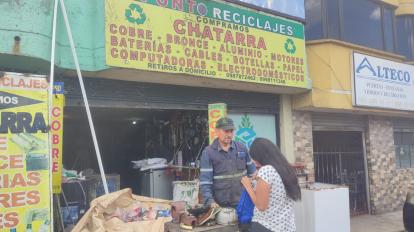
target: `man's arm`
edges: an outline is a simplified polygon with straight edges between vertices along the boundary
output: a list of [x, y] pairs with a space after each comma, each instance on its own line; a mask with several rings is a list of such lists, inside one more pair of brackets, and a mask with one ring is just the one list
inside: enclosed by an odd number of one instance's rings
[[213, 203], [214, 203], [213, 191], [212, 187], [213, 183], [213, 167], [210, 158], [205, 149], [202, 154], [200, 164], [200, 187], [204, 200], [204, 205], [209, 206]]

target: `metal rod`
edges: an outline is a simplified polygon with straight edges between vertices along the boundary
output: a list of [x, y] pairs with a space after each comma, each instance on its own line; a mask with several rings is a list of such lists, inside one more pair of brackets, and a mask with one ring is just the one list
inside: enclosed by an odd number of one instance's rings
[[340, 154], [339, 157], [338, 162], [339, 160], [338, 164], [340, 165], [338, 167], [339, 171], [339, 176], [340, 174], [339, 179], [340, 184], [343, 184], [343, 173], [342, 162], [343, 162], [342, 158], [342, 154]]
[[105, 174], [102, 162], [102, 160], [97, 140], [94, 126], [87, 97], [84, 85], [83, 78], [81, 73], [79, 64], [74, 43], [72, 34], [68, 19], [67, 14], [64, 3], [64, 0], [60, 0], [61, 5], [61, 9], [63, 14], [64, 19], [72, 53], [77, 72], [78, 77], [85, 106], [88, 120], [92, 136], [93, 141], [98, 162], [102, 181], [105, 192], [105, 195], [109, 193]]
[[[48, 111], [49, 109], [48, 118], [48, 123], [50, 128], [51, 128], [52, 118], [53, 102], [54, 77], [55, 56], [56, 44], [56, 32], [57, 18], [58, 0], [55, 0], [54, 3], [53, 17], [52, 26], [52, 38], [51, 45], [50, 68], [50, 74], [48, 92]], [[49, 147], [49, 188], [51, 192], [49, 192], [50, 208], [51, 215], [50, 220], [50, 224], [53, 232], [54, 219], [53, 216], [54, 211], [53, 204], [53, 163], [52, 133], [51, 129], [48, 131]]]
[[335, 159], [335, 169], [336, 175], [335, 173], [336, 177], [336, 183], [334, 184], [339, 184], [340, 180], [340, 176], [339, 165], [339, 161], [340, 163], [338, 156], [336, 156]]

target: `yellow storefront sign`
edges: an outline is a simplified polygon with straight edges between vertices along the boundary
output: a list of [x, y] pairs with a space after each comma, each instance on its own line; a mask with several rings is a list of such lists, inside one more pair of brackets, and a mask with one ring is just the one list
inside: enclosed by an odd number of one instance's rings
[[62, 177], [62, 150], [63, 140], [62, 142], [63, 136], [63, 111], [65, 102], [65, 98], [63, 94], [63, 82], [55, 84], [54, 88], [54, 92], [52, 114], [51, 130], [52, 132], [52, 170], [53, 174], [52, 178], [53, 182], [53, 193], [61, 193]]
[[176, 0], [172, 1], [164, 0], [148, 0], [144, 1], [124, 0], [106, 0], [105, 10], [106, 14], [106, 62], [109, 66], [129, 68], [172, 73], [179, 73], [219, 79], [304, 88], [308, 87], [305, 51], [304, 28], [301, 23], [275, 16], [270, 15], [225, 2], [206, 0]]
[[23, 75], [12, 73], [5, 73], [0, 78], [0, 174], [0, 231], [50, 231], [50, 197], [51, 193], [50, 180], [48, 126], [48, 84], [45, 78], [37, 76]]

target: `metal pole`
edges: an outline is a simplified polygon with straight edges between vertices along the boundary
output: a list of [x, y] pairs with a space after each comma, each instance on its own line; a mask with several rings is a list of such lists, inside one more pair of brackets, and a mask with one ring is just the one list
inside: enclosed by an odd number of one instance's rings
[[[49, 112], [48, 117], [48, 123], [51, 127], [52, 120], [53, 100], [54, 78], [55, 53], [56, 43], [56, 30], [57, 18], [58, 0], [55, 0], [54, 3], [53, 17], [52, 28], [52, 33], [50, 65], [50, 73], [49, 86], [48, 93], [49, 91], [48, 100], [48, 108]], [[52, 138], [52, 132], [50, 128], [48, 132], [49, 146], [49, 187], [51, 192], [50, 197], [50, 209], [51, 211], [50, 224], [53, 232], [54, 219], [53, 216], [54, 211], [53, 202], [53, 173]]]
[[64, 0], [60, 0], [61, 8], [63, 15], [66, 28], [68, 37], [70, 44], [74, 61], [76, 68], [80, 86], [86, 110], [88, 121], [92, 136], [93, 141], [98, 162], [101, 176], [101, 177], [106, 195], [109, 193], [105, 174], [103, 166], [100, 152], [97, 140], [94, 126], [87, 97], [84, 85], [83, 78], [81, 73], [79, 64], [74, 43], [72, 34], [68, 19], [67, 14], [64, 3]]

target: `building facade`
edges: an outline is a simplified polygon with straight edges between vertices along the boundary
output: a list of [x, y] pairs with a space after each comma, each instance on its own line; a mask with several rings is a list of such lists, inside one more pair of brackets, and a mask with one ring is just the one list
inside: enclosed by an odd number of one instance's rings
[[[305, 0], [306, 22], [307, 52], [310, 78], [313, 86], [311, 92], [294, 96], [292, 101], [293, 115], [294, 146], [296, 159], [306, 163], [309, 172], [315, 181], [336, 184], [347, 184], [350, 188], [350, 208], [353, 215], [367, 213], [378, 214], [401, 209], [408, 189], [414, 187], [414, 97], [413, 40], [414, 1], [326, 0]], [[401, 70], [401, 78], [396, 77]]]
[[[120, 0], [73, 0], [64, 2], [69, 22], [63, 17], [61, 5], [58, 9], [55, 66], [55, 78], [64, 83], [66, 102], [64, 110], [63, 153], [63, 164], [66, 169], [77, 170], [93, 169], [97, 172], [98, 166], [85, 112], [82, 97], [66, 28], [67, 22], [70, 26], [94, 121], [105, 172], [120, 175], [120, 188], [131, 187], [135, 193], [141, 194], [139, 185], [142, 175], [131, 168], [131, 161], [149, 158], [165, 158], [178, 166], [193, 167], [202, 150], [208, 143], [208, 104], [213, 103], [226, 103], [228, 113], [234, 120], [238, 129], [235, 138], [249, 145], [256, 136], [266, 137], [279, 144], [290, 161], [294, 162], [292, 108], [290, 95], [308, 92], [311, 88], [311, 83], [308, 79], [305, 40], [303, 1], [286, 1], [285, 5], [255, 4], [257, 1], [163, 0], [148, 0], [144, 1]], [[34, 73], [49, 75], [52, 41], [53, 1], [10, 0], [0, 2], [0, 72]], [[176, 178], [184, 178], [180, 168], [177, 175], [172, 178], [163, 172], [158, 177], [163, 184]], [[166, 184], [155, 197], [171, 198], [171, 188]]]
[[[154, 152], [163, 153], [157, 147], [170, 146], [176, 150], [182, 146], [173, 138], [171, 144], [164, 143], [166, 137], [138, 131], [164, 131], [172, 119], [177, 118], [175, 111], [193, 112], [188, 117], [200, 124], [204, 123], [196, 114], [206, 112], [209, 103], [226, 102], [231, 116], [237, 118], [239, 126], [246, 129], [259, 128], [270, 133], [264, 134], [250, 130], [250, 134], [240, 134], [240, 138], [250, 142], [252, 135], [267, 136], [279, 144], [290, 162], [304, 162], [311, 181], [350, 185], [350, 211], [356, 214], [369, 212], [375, 214], [401, 209], [408, 188], [414, 186], [414, 110], [412, 90], [414, 75], [414, 0], [305, 0], [305, 7], [298, 1], [291, 1], [295, 5], [264, 9], [266, 4], [255, 1], [179, 1], [83, 1], [67, 1], [66, 8], [82, 72], [98, 128], [107, 128], [98, 133], [103, 145], [105, 169], [110, 172], [118, 172], [127, 177], [124, 186], [135, 180], [124, 167], [138, 157], [129, 153], [141, 153], [145, 157]], [[21, 1], [0, 1], [1, 21], [0, 38], [0, 71], [9, 71], [40, 74], [49, 74], [53, 8], [53, 1]], [[65, 82], [66, 105], [65, 109], [64, 162], [79, 168], [96, 168], [93, 147], [84, 145], [93, 142], [77, 135], [89, 133], [83, 112], [83, 105], [63, 16], [59, 10], [57, 27], [56, 74], [58, 80]], [[195, 136], [191, 143], [198, 149], [202, 145], [204, 130], [198, 138], [192, 130], [180, 134]], [[377, 75], [392, 82], [367, 83], [367, 75], [372, 79]], [[130, 127], [140, 121], [151, 122], [136, 128]], [[306, 28], [303, 21], [303, 7], [306, 12]], [[127, 153], [122, 160], [118, 159], [120, 153]], [[136, 140], [147, 141], [135, 146]]]
[[[293, 144], [292, 132], [290, 98], [284, 96], [308, 91], [311, 87], [307, 77], [304, 37], [303, 11], [304, 7], [301, 1], [289, 3], [282, 8], [273, 6], [264, 8], [242, 1], [154, 1], [133, 4], [128, 1], [119, 2], [103, 1], [72, 1], [67, 3], [66, 9], [78, 56], [80, 67], [91, 95], [91, 103], [93, 107], [118, 108], [134, 108], [206, 110], [208, 103], [219, 102], [229, 102], [229, 109], [239, 113], [255, 112], [275, 115], [276, 132], [286, 136], [278, 136], [274, 140]], [[10, 1], [0, 3], [1, 12], [9, 12], [2, 15], [0, 54], [1, 70], [42, 74], [48, 74], [49, 67], [52, 30], [53, 1], [44, 1], [40, 4], [29, 1]], [[76, 72], [63, 16], [58, 8], [55, 64], [57, 79], [67, 83], [67, 107], [78, 107], [82, 105], [80, 91], [75, 81]], [[124, 91], [134, 85], [147, 89], [153, 88], [152, 93], [145, 97], [146, 93], [139, 95]], [[294, 160], [291, 146], [281, 146], [288, 150], [290, 160]], [[186, 13], [190, 14], [195, 23], [185, 21]], [[21, 21], [21, 15], [26, 15], [30, 20]], [[301, 13], [291, 14], [292, 7]], [[282, 117], [288, 118], [285, 123], [279, 123]], [[242, 95], [254, 92], [255, 97]], [[149, 10], [160, 14], [151, 16]], [[170, 19], [159, 16], [170, 14]], [[110, 87], [118, 87], [114, 92]], [[112, 80], [119, 81], [115, 86]], [[209, 98], [208, 88], [212, 91]], [[271, 95], [272, 100], [265, 100]], [[200, 96], [193, 95], [200, 92]]]

